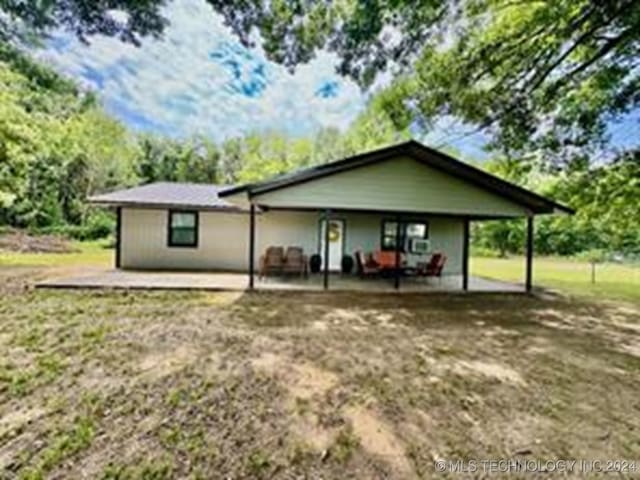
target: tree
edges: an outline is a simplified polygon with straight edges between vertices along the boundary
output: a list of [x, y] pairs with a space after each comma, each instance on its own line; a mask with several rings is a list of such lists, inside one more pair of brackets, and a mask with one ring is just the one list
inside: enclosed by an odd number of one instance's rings
[[111, 0], [103, 3], [91, 0], [60, 0], [44, 1], [0, 0], [0, 41], [6, 41], [17, 38], [21, 40], [39, 38], [54, 29], [63, 28], [71, 32], [84, 41], [88, 41], [90, 36], [98, 34], [116, 37], [123, 41], [138, 45], [142, 37], [150, 35], [160, 36], [168, 22], [161, 14], [161, 7], [166, 4], [166, 0]]
[[20, 52], [5, 44], [0, 47], [0, 222], [22, 227], [43, 228], [68, 224], [80, 224], [87, 220], [90, 209], [85, 201], [87, 196], [95, 192], [133, 183], [135, 180], [132, 161], [136, 147], [131, 136], [121, 124], [104, 114], [94, 95], [81, 92], [74, 84], [53, 71], [34, 62]]
[[415, 72], [398, 79], [388, 95], [399, 103], [415, 109], [416, 115], [427, 123], [444, 115], [453, 116], [492, 135], [493, 147], [510, 156], [531, 158], [534, 151], [539, 151], [548, 164], [564, 166], [581, 157], [583, 152], [591, 152], [606, 140], [606, 123], [613, 116], [626, 112], [638, 104], [640, 80], [640, 3], [630, 0], [615, 0], [599, 2], [566, 0], [550, 2], [513, 2], [505, 0], [476, 0], [466, 4], [463, 21], [457, 24], [446, 47], [436, 39], [425, 47], [415, 65]]
[[[603, 250], [609, 252], [617, 252], [634, 256], [640, 254], [640, 231], [637, 226], [640, 222], [640, 209], [636, 200], [640, 197], [640, 152], [631, 151], [620, 154], [608, 164], [574, 169], [559, 173], [551, 173], [532, 168], [513, 168], [523, 166], [516, 162], [500, 159], [487, 162], [482, 166], [493, 173], [506, 179], [549, 196], [576, 209], [577, 213], [573, 216], [545, 216], [536, 220], [535, 251], [540, 254], [572, 255], [589, 250]], [[502, 254], [519, 252], [522, 248], [524, 235], [522, 221], [510, 222], [480, 222], [476, 225], [473, 238], [476, 245], [498, 251]]]
[[260, 0], [246, 1], [207, 0], [224, 19], [226, 23], [245, 46], [252, 47], [255, 43], [254, 31], [259, 32], [263, 47], [269, 59], [293, 69], [298, 65], [310, 61], [320, 49], [325, 49], [335, 53], [339, 56], [338, 71], [359, 81], [362, 86], [370, 86], [380, 72], [395, 64], [406, 65], [415, 57], [421, 46], [432, 34], [433, 27], [446, 17], [448, 1], [440, 0], [398, 0], [391, 2], [383, 0], [352, 0], [308, 2], [279, 0], [275, 1]]
[[452, 116], [492, 137], [491, 147], [509, 156], [541, 160], [553, 167], [563, 167], [606, 145], [606, 122], [634, 108], [640, 99], [640, 4], [635, 0], [565, 0], [547, 1], [471, 0], [463, 3], [434, 0], [385, 2], [381, 0], [315, 2], [259, 1], [235, 2], [208, 0], [245, 45], [252, 46], [256, 37], [251, 33], [257, 29], [268, 58], [291, 68], [308, 61], [322, 48], [338, 54], [338, 72], [356, 79], [366, 89], [382, 73], [390, 70], [395, 79], [391, 86], [376, 96], [389, 111], [389, 116], [401, 131], [412, 124], [428, 129], [441, 117]]

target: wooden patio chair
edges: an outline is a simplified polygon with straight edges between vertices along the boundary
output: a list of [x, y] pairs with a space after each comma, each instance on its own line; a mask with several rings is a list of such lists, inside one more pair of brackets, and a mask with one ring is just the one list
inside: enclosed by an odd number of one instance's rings
[[285, 261], [284, 252], [284, 248], [271, 246], [267, 248], [265, 254], [261, 256], [260, 263], [259, 278], [264, 278], [265, 276], [274, 274], [279, 275], [283, 273]]
[[361, 250], [357, 250], [354, 255], [356, 259], [357, 272], [360, 277], [368, 277], [375, 276], [379, 275], [381, 271], [380, 267], [370, 255], [367, 259]]
[[447, 260], [447, 256], [441, 253], [437, 252], [433, 254], [428, 263], [419, 265], [416, 271], [416, 275], [426, 277], [437, 277], [441, 281], [442, 277], [442, 273]]
[[294, 274], [302, 276], [306, 276], [308, 272], [307, 269], [308, 261], [307, 257], [303, 252], [303, 248], [299, 247], [287, 247], [283, 268], [283, 273], [288, 274]]

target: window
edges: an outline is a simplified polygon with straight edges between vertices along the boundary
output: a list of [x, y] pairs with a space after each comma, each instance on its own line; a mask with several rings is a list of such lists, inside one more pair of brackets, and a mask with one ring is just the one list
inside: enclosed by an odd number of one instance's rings
[[[428, 239], [428, 226], [426, 222], [402, 222], [400, 225], [400, 251], [406, 251], [408, 246], [411, 249], [412, 239]], [[382, 224], [382, 233], [381, 246], [382, 250], [395, 250], [396, 246], [396, 238], [397, 222], [384, 220]]]
[[189, 211], [169, 211], [169, 218], [168, 247], [197, 247], [198, 241], [198, 213]]

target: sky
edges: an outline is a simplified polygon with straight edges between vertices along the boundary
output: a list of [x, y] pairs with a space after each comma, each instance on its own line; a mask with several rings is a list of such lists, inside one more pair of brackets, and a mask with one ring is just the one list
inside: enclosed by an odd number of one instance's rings
[[135, 129], [177, 136], [200, 134], [219, 140], [255, 130], [276, 129], [298, 136], [311, 133], [321, 127], [332, 126], [344, 129], [365, 106], [366, 96], [354, 83], [337, 75], [334, 66], [337, 59], [323, 52], [311, 63], [298, 67], [294, 76], [278, 65], [268, 61], [260, 47], [245, 50], [204, 0], [184, 0], [168, 4], [166, 15], [172, 22], [161, 40], [145, 38], [141, 47], [126, 45], [115, 39], [95, 36], [88, 47], [67, 33], [55, 33], [40, 56], [53, 64], [57, 69], [99, 92], [107, 111]]
[[[168, 3], [166, 14], [171, 23], [161, 39], [144, 38], [141, 48], [125, 44], [114, 38], [92, 37], [89, 47], [66, 32], [55, 33], [38, 55], [59, 70], [98, 92], [107, 111], [135, 130], [179, 137], [202, 135], [217, 141], [255, 131], [276, 130], [295, 136], [311, 135], [320, 128], [331, 126], [344, 130], [365, 107], [368, 96], [355, 83], [335, 73], [336, 58], [327, 52], [321, 52], [310, 63], [299, 66], [293, 75], [281, 66], [267, 60], [260, 46], [249, 50], [243, 47], [205, 0], [182, 0]], [[435, 148], [452, 147], [467, 159], [484, 159], [486, 155], [482, 148], [486, 139], [480, 134], [468, 135], [463, 128], [444, 121], [422, 139]], [[635, 142], [639, 115], [635, 114], [610, 128], [615, 145], [626, 146]]]

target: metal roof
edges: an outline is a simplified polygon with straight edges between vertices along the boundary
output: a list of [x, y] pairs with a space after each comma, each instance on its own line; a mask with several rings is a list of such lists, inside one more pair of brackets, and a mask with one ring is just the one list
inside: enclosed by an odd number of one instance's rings
[[210, 209], [240, 210], [237, 206], [220, 198], [219, 193], [231, 187], [225, 186], [206, 184], [162, 182], [157, 182], [113, 192], [89, 197], [89, 202], [94, 204], [120, 206], [164, 207]]
[[320, 165], [299, 171], [279, 176], [267, 181], [227, 188], [219, 193], [221, 197], [245, 191], [250, 197], [295, 185], [355, 168], [391, 159], [402, 155], [411, 157], [420, 162], [466, 181], [528, 208], [534, 213], [553, 213], [559, 211], [571, 214], [576, 212], [572, 209], [542, 196], [467, 164], [439, 151], [426, 146], [414, 140], [412, 140], [373, 151], [367, 152], [330, 163]]

